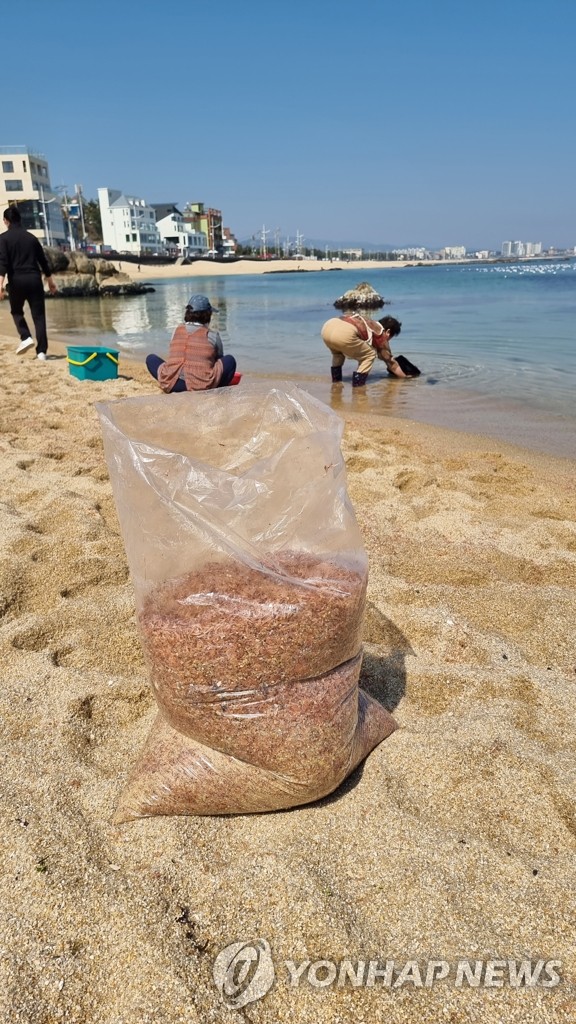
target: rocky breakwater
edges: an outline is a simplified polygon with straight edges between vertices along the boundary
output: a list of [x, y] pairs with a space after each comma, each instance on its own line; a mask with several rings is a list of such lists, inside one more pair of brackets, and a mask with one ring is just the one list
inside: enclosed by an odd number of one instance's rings
[[[128, 275], [118, 271], [114, 264], [102, 258], [90, 258], [80, 251], [66, 253], [54, 248], [45, 248], [45, 252], [53, 270], [53, 274], [58, 290], [58, 295], [62, 297], [86, 297], [99, 296], [103, 297], [141, 295], [156, 290], [151, 286], [134, 282]], [[47, 298], [51, 294], [46, 292]]]

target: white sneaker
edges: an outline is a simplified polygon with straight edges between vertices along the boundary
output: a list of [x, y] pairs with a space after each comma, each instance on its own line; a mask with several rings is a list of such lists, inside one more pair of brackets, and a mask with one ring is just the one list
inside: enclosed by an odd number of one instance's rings
[[30, 336], [28, 338], [21, 340], [16, 350], [16, 354], [21, 354], [28, 350], [28, 349], [34, 345], [34, 341]]
[[41, 353], [38, 353], [36, 358], [41, 361], [46, 361], [47, 359], [47, 357], [45, 353], [43, 352], [39, 352]]

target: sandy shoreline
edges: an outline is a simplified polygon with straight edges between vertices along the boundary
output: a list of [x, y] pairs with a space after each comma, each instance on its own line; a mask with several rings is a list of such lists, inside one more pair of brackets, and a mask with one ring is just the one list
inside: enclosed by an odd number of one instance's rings
[[[205, 276], [227, 276], [274, 273], [349, 271], [370, 271], [386, 269], [402, 269], [416, 266], [430, 268], [461, 264], [474, 266], [491, 265], [502, 262], [498, 259], [473, 260], [469, 258], [422, 260], [316, 260], [304, 258], [300, 260], [244, 260], [230, 263], [202, 260], [186, 266], [171, 265], [141, 265], [139, 270], [138, 265], [121, 259], [113, 261], [115, 266], [136, 280], [144, 281], [165, 278]], [[519, 261], [527, 264], [549, 260], [553, 257], [532, 257]], [[564, 255], [553, 259], [567, 259]]]
[[[170, 265], [142, 265], [138, 271], [138, 265], [120, 260], [112, 261], [117, 268], [137, 281], [144, 281], [169, 278], [186, 278], [200, 276], [230, 276], [272, 273], [333, 272], [337, 280], [339, 270], [356, 270], [360, 271], [382, 269], [395, 269], [412, 265], [406, 261], [336, 261], [303, 259], [299, 261], [291, 260], [258, 261], [252, 260], [225, 263], [210, 261], [198, 261], [186, 266]], [[437, 261], [444, 266], [447, 261]]]
[[[576, 1020], [574, 755], [576, 679], [576, 506], [573, 463], [390, 416], [385, 434], [346, 406], [344, 446], [350, 493], [371, 560], [363, 685], [393, 713], [400, 726], [335, 795], [311, 806], [272, 815], [231, 818], [157, 818], [119, 827], [110, 822], [119, 793], [155, 714], [135, 626], [132, 594], [93, 402], [155, 393], [144, 366], [121, 360], [118, 381], [80, 382], [68, 374], [63, 347], [53, 343], [47, 364], [14, 355], [15, 335], [5, 308], [0, 313], [2, 363], [0, 618], [3, 791], [0, 1020], [30, 1024], [178, 1024], [251, 1021], [260, 1024], [463, 1022], [522, 1024]], [[555, 988], [457, 987], [448, 979], [428, 988], [289, 988], [284, 960], [411, 960], [561, 960], [562, 983]], [[228, 942], [261, 938], [271, 943], [277, 982], [265, 998], [238, 1012], [224, 1008], [211, 978], [214, 957]]]

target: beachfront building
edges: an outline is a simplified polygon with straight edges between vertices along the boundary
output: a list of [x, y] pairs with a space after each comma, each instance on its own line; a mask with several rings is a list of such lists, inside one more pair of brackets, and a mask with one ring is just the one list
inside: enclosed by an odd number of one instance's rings
[[221, 211], [213, 208], [205, 208], [204, 203], [187, 203], [184, 210], [184, 219], [192, 232], [200, 232], [206, 235], [209, 255], [221, 255], [223, 251], [223, 220]]
[[537, 256], [542, 253], [542, 242], [537, 243], [518, 241], [504, 241], [502, 244], [502, 255], [509, 257], [520, 257]]
[[408, 259], [427, 260], [433, 258], [433, 254], [430, 251], [423, 247], [407, 247], [409, 248], [398, 249], [394, 249], [391, 254], [397, 259], [401, 260]]
[[[23, 146], [2, 146], [0, 150], [0, 201], [3, 209], [10, 204], [16, 204], [20, 212], [23, 226], [37, 237], [43, 245], [59, 247], [67, 244], [66, 232], [62, 213], [60, 197], [51, 185], [48, 161], [42, 154], [36, 153]], [[0, 231], [5, 230], [3, 220], [0, 225]]]
[[125, 253], [135, 255], [155, 255], [164, 253], [164, 247], [156, 223], [156, 216], [154, 208], [141, 198], [127, 195], [119, 190], [99, 187], [98, 192], [102, 226], [102, 233], [104, 245], [119, 253]]
[[184, 257], [201, 256], [206, 254], [208, 250], [207, 237], [202, 231], [191, 230], [190, 224], [185, 221], [183, 213], [172, 202], [162, 204], [152, 204], [156, 218], [156, 226], [160, 235], [163, 246], [169, 254]]
[[461, 259], [466, 257], [466, 246], [447, 246], [440, 250], [441, 257], [445, 259]]
[[237, 243], [237, 239], [228, 227], [223, 227], [223, 256], [231, 257], [236, 254]]

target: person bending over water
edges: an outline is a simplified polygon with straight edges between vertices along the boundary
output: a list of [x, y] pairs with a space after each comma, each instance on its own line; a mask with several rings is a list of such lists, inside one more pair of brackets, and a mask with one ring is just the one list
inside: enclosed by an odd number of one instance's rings
[[346, 358], [357, 361], [358, 365], [352, 377], [352, 387], [364, 386], [376, 356], [386, 363], [389, 373], [397, 377], [407, 376], [392, 355], [389, 344], [391, 339], [401, 333], [401, 323], [393, 317], [387, 316], [377, 322], [355, 313], [348, 316], [332, 318], [325, 322], [321, 331], [323, 341], [332, 354], [331, 374], [333, 383], [342, 382], [342, 368]]

